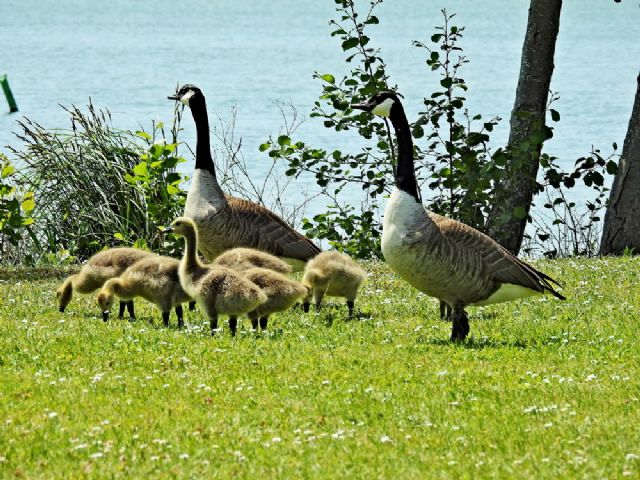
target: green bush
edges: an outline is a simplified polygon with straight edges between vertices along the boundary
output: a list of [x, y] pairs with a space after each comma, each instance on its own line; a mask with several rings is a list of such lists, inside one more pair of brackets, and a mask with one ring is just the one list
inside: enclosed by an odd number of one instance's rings
[[30, 215], [35, 206], [34, 195], [32, 191], [23, 191], [16, 186], [16, 169], [5, 155], [0, 152], [0, 252], [3, 263], [14, 263], [20, 259], [18, 249], [24, 233], [29, 226], [33, 224], [33, 219]]

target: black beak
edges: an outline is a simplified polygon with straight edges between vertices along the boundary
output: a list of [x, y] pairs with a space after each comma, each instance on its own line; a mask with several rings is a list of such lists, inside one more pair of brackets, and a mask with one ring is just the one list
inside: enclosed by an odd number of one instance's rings
[[351, 108], [354, 109], [362, 110], [370, 112], [373, 108], [374, 106], [372, 105], [368, 102], [362, 102], [364, 103], [359, 103], [351, 104]]
[[173, 227], [166, 227], [161, 230], [163, 234], [164, 233], [170, 233], [174, 232], [174, 231]]
[[107, 309], [107, 311], [103, 311], [102, 316], [104, 322], [108, 322], [109, 312]]
[[180, 95], [178, 93], [174, 93], [176, 94], [166, 97], [170, 100], [173, 100], [178, 101], [180, 99]]

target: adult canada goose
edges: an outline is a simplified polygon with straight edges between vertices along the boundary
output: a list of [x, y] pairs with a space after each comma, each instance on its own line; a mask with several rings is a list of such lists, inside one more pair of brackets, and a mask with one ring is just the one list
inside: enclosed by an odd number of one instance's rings
[[349, 312], [349, 318], [353, 316], [354, 303], [359, 288], [366, 277], [366, 271], [348, 256], [336, 251], [326, 251], [321, 253], [309, 262], [305, 268], [302, 283], [310, 290], [303, 304], [304, 311], [308, 313], [311, 297], [315, 300], [316, 311], [320, 311], [322, 301], [325, 295], [342, 297], [346, 298]]
[[192, 177], [184, 212], [184, 216], [192, 218], [198, 227], [199, 239], [198, 249], [210, 261], [227, 249], [238, 247], [249, 247], [258, 249], [289, 260], [300, 269], [305, 262], [319, 253], [320, 249], [308, 239], [294, 230], [278, 216], [262, 206], [249, 201], [225, 195], [217, 181], [214, 164], [210, 150], [209, 124], [204, 95], [198, 87], [188, 84], [181, 87], [176, 94], [167, 97], [172, 100], [177, 100], [190, 107], [196, 127], [197, 136], [195, 170]]
[[[99, 252], [90, 258], [77, 274], [69, 276], [56, 291], [56, 295], [60, 312], [64, 312], [71, 300], [74, 292], [88, 294], [103, 286], [107, 280], [118, 276], [134, 263], [142, 259], [156, 255], [150, 252], [132, 248], [113, 248]], [[126, 306], [131, 318], [135, 318], [133, 300], [120, 302], [119, 318], [122, 318]]]
[[464, 309], [468, 305], [484, 305], [513, 300], [535, 294], [550, 293], [560, 299], [566, 299], [552, 287], [551, 282], [559, 285], [556, 281], [517, 258], [488, 236], [462, 223], [436, 214], [425, 209], [422, 204], [414, 171], [413, 144], [409, 124], [398, 96], [388, 90], [373, 95], [367, 102], [352, 105], [352, 108], [359, 109], [390, 119], [396, 134], [398, 146], [398, 162], [395, 177], [395, 188], [386, 204], [383, 224], [382, 249], [385, 260], [397, 274], [419, 290], [452, 306], [452, 327], [451, 340], [457, 341], [465, 339], [469, 331], [468, 319]]
[[185, 245], [184, 254], [179, 267], [178, 273], [180, 284], [185, 292], [196, 301], [210, 321], [211, 334], [214, 335], [217, 328], [219, 314], [228, 314], [231, 333], [235, 336], [237, 325], [237, 317], [254, 310], [260, 305], [267, 301], [267, 296], [254, 284], [229, 268], [202, 264], [196, 254], [198, 232], [195, 224], [192, 219], [185, 217], [178, 217], [165, 232], [173, 232], [185, 238]]
[[178, 321], [178, 328], [183, 328], [183, 311], [182, 304], [191, 301], [180, 285], [178, 273], [180, 261], [174, 258], [156, 255], [140, 260], [129, 267], [118, 277], [110, 279], [104, 284], [96, 299], [103, 313], [103, 321], [108, 321], [109, 312], [114, 300], [114, 296], [129, 300], [138, 297], [142, 297], [154, 304], [160, 309], [164, 325], [169, 326], [170, 309], [174, 308]]

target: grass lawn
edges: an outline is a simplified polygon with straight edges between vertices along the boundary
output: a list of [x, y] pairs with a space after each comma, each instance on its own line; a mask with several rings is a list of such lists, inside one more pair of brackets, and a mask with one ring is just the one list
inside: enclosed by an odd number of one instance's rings
[[54, 290], [60, 279], [6, 271], [0, 281], [0, 478], [138, 478], [144, 476], [159, 478], [599, 478], [640, 477], [640, 351], [637, 331], [640, 306], [640, 258], [537, 262], [538, 267], [565, 283], [565, 303], [546, 297], [482, 308], [470, 308], [471, 336], [463, 345], [449, 343], [450, 325], [438, 319], [438, 305], [394, 276], [384, 264], [367, 264], [371, 274], [356, 303], [359, 318], [346, 322], [346, 305], [333, 299], [320, 314], [303, 314], [300, 309], [274, 316], [269, 334], [254, 336], [247, 319], [242, 320], [242, 333], [234, 340], [226, 330], [215, 338], [208, 337], [200, 312], [186, 312], [187, 331], [177, 331], [173, 314], [171, 329], [163, 328], [155, 308], [138, 300], [136, 322], [113, 320], [104, 325], [92, 296], [76, 296], [63, 315], [55, 309]]

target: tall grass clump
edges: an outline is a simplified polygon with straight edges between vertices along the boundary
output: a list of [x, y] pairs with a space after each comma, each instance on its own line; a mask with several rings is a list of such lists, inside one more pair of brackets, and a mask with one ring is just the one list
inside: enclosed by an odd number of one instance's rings
[[85, 112], [74, 106], [63, 109], [70, 115], [71, 130], [50, 130], [29, 119], [20, 122], [21, 133], [17, 136], [25, 143], [20, 150], [11, 149], [21, 167], [21, 181], [25, 188], [35, 193], [36, 207], [33, 213], [35, 224], [33, 242], [36, 251], [54, 253], [66, 250], [83, 259], [102, 247], [135, 243], [139, 246], [162, 250], [169, 247], [158, 234], [158, 227], [181, 213], [184, 201], [184, 193], [180, 186], [184, 178], [174, 170], [183, 159], [176, 156], [176, 143], [166, 143], [163, 124], [154, 124], [152, 133], [127, 131], [113, 128], [108, 110], [98, 110], [90, 103]]

